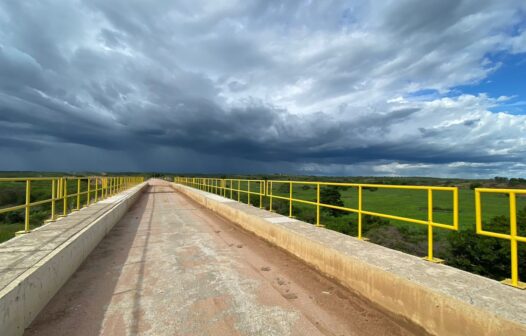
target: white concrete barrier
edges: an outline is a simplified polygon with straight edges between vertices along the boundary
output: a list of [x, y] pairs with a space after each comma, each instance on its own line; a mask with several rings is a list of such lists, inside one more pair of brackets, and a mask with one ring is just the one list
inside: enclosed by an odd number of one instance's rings
[[[39, 257], [32, 263], [24, 263], [24, 269], [17, 269], [15, 264], [11, 269], [4, 269], [3, 275], [7, 276], [14, 271], [18, 271], [13, 279], [9, 279], [6, 286], [0, 290], [0, 336], [22, 335], [24, 330], [77, 269], [91, 252], [136, 201], [147, 187], [147, 183], [143, 183], [110, 198], [94, 204], [83, 210], [69, 215], [60, 221], [48, 224], [33, 232], [9, 241], [9, 245], [0, 244], [6, 259], [10, 254], [27, 252], [28, 244], [33, 243]], [[53, 241], [39, 242], [35, 237], [43, 237], [46, 230], [56, 233], [60, 231], [62, 226], [65, 235], [70, 237], [54, 246]], [[79, 222], [86, 223], [79, 231], [72, 233], [76, 218]], [[24, 247], [25, 251], [16, 250], [17, 244]], [[3, 259], [0, 255], [0, 267]]]

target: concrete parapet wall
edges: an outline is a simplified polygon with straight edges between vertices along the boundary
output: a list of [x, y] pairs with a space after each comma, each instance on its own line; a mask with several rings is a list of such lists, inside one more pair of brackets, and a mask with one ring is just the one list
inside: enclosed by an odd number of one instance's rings
[[[27, 249], [33, 249], [34, 253], [27, 255], [20, 261], [22, 268], [15, 265], [8, 269], [3, 269], [4, 281], [0, 291], [0, 336], [22, 335], [24, 330], [77, 269], [96, 246], [129, 209], [139, 197], [146, 187], [148, 183], [143, 183], [108, 199], [96, 203], [87, 208], [72, 214], [54, 223], [48, 224], [26, 235], [19, 237], [0, 245], [0, 251], [5, 254], [0, 256], [0, 265], [11, 256], [18, 253], [33, 252]], [[15, 276], [6, 280], [6, 276], [16, 271]], [[58, 238], [65, 237], [63, 241]]]
[[264, 239], [294, 255], [330, 277], [335, 279], [385, 311], [403, 320], [409, 321], [432, 335], [526, 335], [526, 292], [503, 285], [498, 282], [444, 265], [430, 263], [417, 257], [359, 240], [355, 238], [283, 216], [182, 185], [173, 184], [176, 189], [202, 205]]

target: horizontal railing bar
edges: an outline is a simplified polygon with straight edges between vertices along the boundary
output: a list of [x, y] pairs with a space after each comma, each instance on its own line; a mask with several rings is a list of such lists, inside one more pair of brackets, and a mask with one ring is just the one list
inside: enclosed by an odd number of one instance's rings
[[477, 191], [485, 193], [508, 193], [522, 194], [526, 194], [526, 189], [503, 189], [483, 188], [475, 188], [475, 191]]
[[0, 213], [2, 213], [14, 211], [21, 209], [24, 209], [26, 206], [26, 204], [21, 204], [23, 205], [11, 206], [13, 207], [4, 208], [0, 209]]
[[324, 182], [302, 181], [297, 181], [275, 180], [268, 180], [268, 182], [276, 183], [291, 184], [301, 184], [334, 186], [355, 187], [362, 187], [369, 188], [369, 187], [389, 189], [401, 189], [422, 190], [453, 191], [457, 188], [455, 187], [426, 186], [418, 186], [396, 185], [374, 184], [346, 183], [340, 182]]

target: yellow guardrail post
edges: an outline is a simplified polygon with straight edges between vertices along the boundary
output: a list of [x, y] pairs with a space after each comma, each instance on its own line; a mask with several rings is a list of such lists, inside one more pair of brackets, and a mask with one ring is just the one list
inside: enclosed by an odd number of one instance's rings
[[359, 186], [358, 187], [358, 237], [356, 237], [360, 240], [362, 240], [362, 208], [363, 200], [362, 202], [363, 193], [363, 189], [361, 185]]
[[98, 200], [98, 182], [99, 178], [97, 176], [95, 179], [95, 197], [94, 202], [96, 203]]
[[77, 180], [77, 205], [76, 210], [80, 210], [80, 203], [81, 187], [81, 180], [79, 177]]
[[317, 196], [316, 197], [316, 225], [317, 227], [321, 227], [320, 222], [320, 183], [317, 183], [316, 186], [317, 191], [316, 192]]
[[67, 180], [65, 177], [63, 180], [63, 216], [66, 216], [67, 214], [68, 205], [67, 204], [68, 195], [67, 190]]
[[252, 205], [250, 203], [250, 181], [247, 181], [247, 194], [248, 198], [247, 201], [248, 205]]
[[441, 263], [445, 262], [442, 259], [434, 258], [433, 253], [433, 224], [434, 226], [433, 217], [433, 190], [430, 188], [428, 188], [428, 225], [428, 256], [424, 259], [431, 262], [437, 263]]
[[264, 185], [264, 181], [260, 181], [259, 184], [260, 201], [260, 209], [263, 209], [263, 201]]
[[233, 181], [234, 180], [230, 179], [229, 188], [230, 186], [230, 199], [233, 199]]
[[89, 206], [90, 205], [91, 197], [90, 188], [91, 180], [89, 176], [87, 179], [87, 197], [86, 206]]
[[24, 232], [29, 234], [30, 230], [30, 206], [31, 200], [30, 202], [31, 186], [31, 180], [27, 178], [26, 183], [26, 191], [25, 218]]
[[57, 190], [58, 180], [54, 179], [51, 180], [52, 184], [52, 190], [51, 209], [51, 216], [50, 221], [55, 221], [56, 219], [56, 206]]
[[241, 195], [240, 190], [240, 180], [238, 180], [238, 186], [237, 190], [238, 198], [238, 203], [240, 200], [240, 193]]
[[291, 180], [289, 183], [290, 184], [289, 189], [289, 217], [292, 218], [292, 201], [293, 185]]
[[273, 199], [272, 190], [273, 188], [272, 184], [272, 180], [268, 181], [269, 187], [267, 189], [267, 193], [269, 197], [269, 211], [273, 212], [272, 206]]
[[433, 220], [433, 205], [432, 190], [428, 188], [428, 253], [427, 260], [429, 261], [433, 261], [433, 230], [432, 226]]
[[509, 195], [509, 204], [510, 216], [510, 233], [511, 261], [511, 285], [517, 287], [519, 282], [518, 279], [518, 254], [517, 231], [516, 206], [516, 194], [512, 191]]
[[[58, 178], [57, 181], [57, 199], [55, 200], [60, 201], [62, 198], [62, 178]], [[60, 218], [60, 215], [59, 216]]]

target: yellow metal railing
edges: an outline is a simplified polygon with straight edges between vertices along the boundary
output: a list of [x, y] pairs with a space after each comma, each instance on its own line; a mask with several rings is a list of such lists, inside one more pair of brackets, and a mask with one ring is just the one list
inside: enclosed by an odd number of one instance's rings
[[[505, 284], [522, 289], [526, 289], [526, 283], [519, 281], [518, 266], [518, 242], [526, 242], [526, 237], [522, 236], [518, 233], [517, 212], [516, 198], [517, 194], [526, 194], [526, 189], [501, 189], [475, 188], [475, 195], [476, 219], [476, 233], [480, 235], [509, 240], [511, 249], [511, 278], [503, 281]], [[482, 209], [481, 194], [483, 193], [496, 193], [507, 194], [509, 198], [510, 227], [509, 234], [487, 231], [482, 228]]]
[[[434, 262], [443, 262], [433, 256], [433, 228], [439, 228], [458, 231], [458, 187], [450, 187], [412, 186], [369, 184], [341, 183], [331, 182], [263, 180], [251, 180], [207, 178], [176, 177], [175, 182], [188, 185], [205, 191], [217, 193], [226, 197], [226, 191], [230, 191], [230, 198], [232, 198], [232, 192], [236, 192], [239, 200], [241, 193], [247, 193], [249, 205], [251, 193], [260, 197], [259, 206], [263, 209], [263, 196], [269, 197], [269, 210], [273, 212], [273, 199], [279, 199], [289, 201], [289, 216], [293, 217], [293, 202], [312, 205], [316, 207], [316, 226], [323, 226], [320, 222], [320, 208], [329, 208], [358, 214], [358, 239], [362, 239], [363, 215], [368, 215], [413, 223], [427, 226], [428, 246], [428, 254], [424, 259]], [[401, 189], [406, 190], [427, 190], [427, 220], [418, 219], [393, 215], [370, 211], [363, 209], [363, 188]], [[358, 201], [358, 207], [354, 208], [323, 203], [320, 198], [320, 190], [322, 186], [345, 187], [353, 187], [357, 189]], [[433, 191], [450, 191], [453, 196], [453, 224], [447, 224], [436, 222], [433, 218]], [[294, 185], [316, 185], [316, 202], [293, 197]], [[281, 196], [273, 193], [275, 184], [287, 184], [289, 196]], [[250, 183], [259, 185], [258, 191], [251, 191]], [[242, 189], [243, 182], [247, 184], [247, 189]]]
[[[357, 238], [362, 240], [363, 220], [362, 215], [367, 215], [418, 224], [427, 226], [428, 254], [424, 259], [434, 262], [442, 262], [433, 256], [433, 228], [439, 228], [458, 231], [459, 227], [459, 204], [458, 187], [417, 186], [372, 184], [342, 183], [333, 182], [262, 180], [248, 180], [205, 178], [175, 177], [175, 182], [232, 198], [232, 193], [236, 191], [239, 202], [241, 193], [256, 195], [260, 198], [259, 206], [263, 209], [263, 197], [268, 198], [269, 211], [273, 211], [273, 200], [278, 199], [288, 201], [289, 211], [289, 217], [293, 217], [293, 202], [312, 205], [316, 207], [316, 226], [323, 227], [320, 221], [320, 209], [326, 208], [355, 213], [358, 217], [358, 227]], [[526, 243], [526, 237], [518, 233], [516, 195], [526, 195], [526, 189], [503, 189], [475, 188], [476, 233], [480, 235], [509, 240], [511, 245], [511, 278], [502, 282], [517, 288], [526, 289], [526, 283], [519, 281], [518, 262], [518, 242]], [[422, 190], [427, 192], [427, 219], [425, 220], [382, 213], [368, 210], [363, 208], [364, 188], [411, 190]], [[510, 229], [509, 234], [489, 231], [482, 229], [482, 208], [481, 193], [495, 193], [508, 194], [509, 200]], [[320, 190], [322, 186], [345, 187], [355, 188], [357, 195], [357, 207], [341, 206], [323, 203], [320, 198]], [[451, 224], [437, 222], [433, 217], [433, 191], [452, 192], [452, 212], [453, 216]], [[316, 197], [315, 201], [294, 197], [294, 185], [314, 185], [316, 189]], [[277, 194], [273, 193], [275, 185], [286, 185], [287, 192]], [[251, 190], [250, 183], [259, 185], [257, 191]], [[243, 184], [247, 188], [242, 188]]]
[[[268, 194], [270, 206], [270, 211], [272, 211], [272, 198], [281, 199], [289, 202], [289, 217], [293, 217], [293, 202], [308, 204], [316, 206], [316, 226], [324, 226], [320, 224], [320, 208], [327, 208], [356, 213], [358, 217], [358, 228], [357, 239], [363, 239], [362, 232], [363, 221], [362, 219], [363, 215], [367, 215], [419, 224], [428, 226], [428, 254], [426, 260], [434, 262], [442, 262], [442, 260], [433, 257], [433, 228], [435, 227], [452, 230], [458, 230], [458, 187], [452, 187], [411, 186], [399, 185], [366, 184], [325, 182], [295, 181], [290, 181], [268, 180]], [[423, 190], [427, 191], [427, 220], [423, 220], [412, 218], [393, 215], [370, 211], [363, 209], [363, 192], [364, 188], [392, 189], [413, 190]], [[321, 202], [320, 195], [320, 190], [322, 186], [343, 187], [352, 187], [357, 189], [358, 203], [357, 208], [327, 204]], [[448, 191], [452, 193], [453, 197], [453, 224], [437, 223], [433, 218], [433, 191]], [[316, 185], [316, 201], [310, 201], [293, 197], [293, 186], [297, 184], [300, 185]], [[289, 193], [288, 197], [273, 195], [273, 186], [276, 184], [289, 184]]]
[[[24, 230], [16, 233], [18, 234], [29, 233], [31, 229], [30, 226], [30, 211], [31, 207], [47, 204], [51, 205], [51, 214], [50, 218], [47, 222], [55, 221], [59, 217], [63, 217], [67, 215], [70, 208], [68, 204], [70, 199], [75, 198], [73, 211], [80, 210], [81, 206], [81, 196], [84, 195], [86, 200], [84, 206], [89, 206], [90, 204], [113, 195], [140, 183], [144, 181], [144, 178], [140, 176], [104, 176], [72, 177], [69, 176], [65, 177], [43, 177], [21, 178], [0, 178], [0, 183], [5, 182], [25, 183], [25, 203], [0, 209], [0, 214], [14, 211], [24, 209]], [[38, 182], [49, 182], [49, 187], [51, 191], [51, 198], [31, 202], [31, 198], [32, 184]], [[68, 183], [76, 185], [76, 192], [68, 194]], [[57, 204], [62, 201], [62, 213], [57, 215]], [[82, 190], [82, 184], [86, 184], [85, 190]]]
[[263, 209], [263, 198], [265, 195], [265, 180], [235, 179], [203, 178], [194, 178], [176, 177], [173, 181], [191, 186], [198, 189], [209, 192], [213, 192], [234, 200], [233, 193], [236, 191], [237, 201], [241, 201], [241, 195], [243, 194], [247, 196], [247, 203], [251, 205], [251, 196], [259, 199], [259, 207]]

